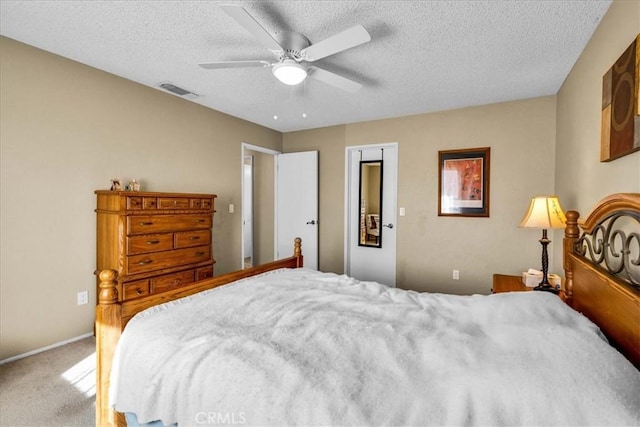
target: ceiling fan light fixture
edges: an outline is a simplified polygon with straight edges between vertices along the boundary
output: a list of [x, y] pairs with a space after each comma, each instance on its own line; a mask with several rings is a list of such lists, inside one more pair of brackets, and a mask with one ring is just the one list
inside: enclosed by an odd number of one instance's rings
[[274, 65], [272, 70], [273, 74], [278, 80], [287, 85], [291, 85], [291, 86], [299, 84], [305, 80], [307, 76], [307, 72], [304, 67], [293, 60], [287, 59], [279, 63]]

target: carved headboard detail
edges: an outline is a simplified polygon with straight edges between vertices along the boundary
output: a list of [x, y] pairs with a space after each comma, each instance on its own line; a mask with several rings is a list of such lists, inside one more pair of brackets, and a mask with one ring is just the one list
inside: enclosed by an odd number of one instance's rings
[[574, 254], [588, 260], [591, 264], [630, 286], [640, 292], [640, 193], [618, 193], [601, 200], [598, 204], [584, 219], [579, 217], [579, 212], [569, 210], [566, 214], [567, 220], [563, 242], [564, 248], [564, 263], [567, 297], [571, 298], [573, 291], [573, 271], [568, 254]]
[[565, 272], [565, 290], [568, 302], [573, 308], [593, 321], [607, 337], [612, 345], [620, 350], [634, 365], [640, 369], [640, 286], [640, 193], [618, 193], [601, 200], [584, 220], [579, 218], [579, 213], [575, 211], [568, 211], [563, 245], [563, 264]]
[[587, 258], [611, 274], [623, 280], [640, 290], [640, 211], [622, 210], [613, 213], [596, 224], [588, 234], [585, 230], [575, 244], [574, 252]]

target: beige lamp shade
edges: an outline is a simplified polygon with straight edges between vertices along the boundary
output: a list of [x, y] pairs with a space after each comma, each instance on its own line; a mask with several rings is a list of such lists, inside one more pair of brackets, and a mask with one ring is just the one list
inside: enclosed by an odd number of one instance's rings
[[528, 210], [519, 225], [520, 227], [550, 229], [551, 228], [565, 228], [566, 217], [561, 207], [559, 200], [556, 196], [537, 196], [532, 199]]

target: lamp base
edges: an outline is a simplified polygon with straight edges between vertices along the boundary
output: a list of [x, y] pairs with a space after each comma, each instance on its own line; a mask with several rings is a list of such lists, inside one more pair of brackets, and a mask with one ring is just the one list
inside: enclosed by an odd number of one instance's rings
[[533, 288], [533, 290], [538, 291], [544, 291], [551, 292], [555, 294], [559, 294], [559, 289], [549, 284], [539, 284], [539, 285]]

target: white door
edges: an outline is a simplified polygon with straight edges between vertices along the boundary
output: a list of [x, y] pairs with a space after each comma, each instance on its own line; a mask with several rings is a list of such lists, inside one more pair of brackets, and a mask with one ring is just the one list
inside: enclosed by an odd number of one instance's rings
[[[347, 147], [346, 181], [345, 256], [345, 270], [346, 274], [357, 279], [374, 281], [394, 287], [396, 283], [396, 248], [397, 226], [396, 217], [397, 195], [397, 143], [351, 147]], [[380, 209], [380, 246], [361, 246], [362, 203], [360, 199], [360, 162], [374, 161], [382, 159], [382, 201]]]
[[318, 151], [280, 154], [276, 156], [276, 260], [292, 256], [294, 238], [298, 237], [302, 238], [302, 250], [304, 258], [304, 267], [316, 270], [318, 269]]
[[243, 219], [243, 232], [244, 246], [243, 261], [244, 267], [249, 267], [253, 265], [253, 182], [253, 156], [244, 156], [244, 163], [243, 198], [243, 207], [242, 211]]

